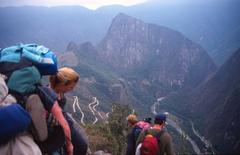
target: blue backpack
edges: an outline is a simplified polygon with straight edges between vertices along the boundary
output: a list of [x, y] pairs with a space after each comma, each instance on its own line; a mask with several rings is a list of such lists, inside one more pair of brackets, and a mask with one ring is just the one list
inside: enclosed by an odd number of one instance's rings
[[9, 89], [10, 93], [16, 97], [18, 101], [23, 99], [18, 99], [25, 94], [29, 94], [34, 93], [37, 84], [40, 83], [41, 77], [43, 75], [53, 75], [57, 73], [57, 58], [55, 54], [47, 48], [41, 45], [33, 44], [19, 44], [19, 45], [8, 47], [1, 50], [0, 55], [0, 73], [5, 75], [5, 80]]
[[30, 124], [31, 122], [31, 118], [28, 112], [23, 109], [19, 104], [11, 104], [11, 105], [0, 107], [0, 125], [1, 123], [0, 132], [0, 145], [5, 143], [9, 140], [14, 137], [18, 134], [26, 130]]
[[57, 73], [57, 58], [55, 54], [47, 48], [41, 45], [33, 44], [19, 44], [19, 45], [8, 47], [1, 50], [0, 55], [0, 73], [5, 75], [7, 76], [17, 69], [20, 69], [25, 67], [34, 66], [36, 67], [41, 75], [52, 75]]

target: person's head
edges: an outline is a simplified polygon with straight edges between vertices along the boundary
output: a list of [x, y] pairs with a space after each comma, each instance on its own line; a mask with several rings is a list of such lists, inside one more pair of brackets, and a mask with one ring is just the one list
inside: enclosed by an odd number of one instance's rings
[[162, 125], [163, 124], [166, 122], [166, 114], [160, 113], [161, 114], [157, 114], [155, 117], [154, 124]]
[[133, 126], [137, 123], [138, 119], [137, 121], [137, 116], [133, 114], [129, 114], [131, 115], [128, 115], [127, 120], [129, 126]]
[[79, 77], [79, 74], [71, 68], [67, 67], [63, 67], [63, 68], [58, 69], [58, 71], [56, 75], [53, 75], [49, 77], [50, 84], [51, 88], [55, 90], [56, 92], [60, 93], [64, 93], [72, 90], [75, 86], [78, 81]]

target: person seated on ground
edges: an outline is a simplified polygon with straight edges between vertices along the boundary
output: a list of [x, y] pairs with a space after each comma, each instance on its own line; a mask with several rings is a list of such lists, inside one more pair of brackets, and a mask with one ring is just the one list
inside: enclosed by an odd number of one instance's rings
[[[66, 98], [64, 94], [73, 90], [77, 83], [79, 79], [79, 74], [71, 68], [67, 67], [64, 67], [59, 69], [57, 74], [49, 77], [50, 85], [50, 86], [58, 95], [58, 102], [60, 106], [64, 109], [66, 104]], [[70, 114], [67, 113], [63, 110], [64, 115], [69, 124], [71, 131], [72, 142], [74, 147], [73, 151], [74, 153], [74, 155], [85, 155], [87, 152], [88, 146], [88, 142], [86, 134], [79, 124], [72, 118]]]
[[[157, 115], [156, 114], [153, 127], [145, 131], [140, 134], [137, 140], [137, 144], [138, 146], [141, 142], [142, 144], [142, 145], [140, 149], [141, 154], [145, 154], [144, 152], [148, 151], [148, 154], [158, 154], [158, 155], [162, 154], [173, 155], [175, 154], [172, 145], [172, 139], [171, 135], [167, 132], [165, 125], [166, 125], [166, 115], [161, 113]], [[154, 149], [153, 150], [153, 146], [145, 146], [143, 147], [144, 140], [149, 137], [156, 137], [157, 139], [157, 144], [158, 148]]]

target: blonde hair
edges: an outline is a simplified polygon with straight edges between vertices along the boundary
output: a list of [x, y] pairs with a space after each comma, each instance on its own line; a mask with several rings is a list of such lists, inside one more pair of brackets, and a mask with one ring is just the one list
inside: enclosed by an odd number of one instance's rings
[[63, 67], [59, 69], [58, 70], [58, 71], [56, 75], [53, 75], [49, 77], [50, 85], [53, 89], [59, 84], [63, 83], [63, 84], [67, 85], [73, 82], [76, 83], [77, 83], [79, 78], [79, 74], [71, 68], [67, 67]]
[[137, 121], [137, 116], [133, 114], [129, 114], [131, 115], [128, 115], [127, 120], [130, 124], [135, 125], [133, 124], [137, 123], [138, 119]]

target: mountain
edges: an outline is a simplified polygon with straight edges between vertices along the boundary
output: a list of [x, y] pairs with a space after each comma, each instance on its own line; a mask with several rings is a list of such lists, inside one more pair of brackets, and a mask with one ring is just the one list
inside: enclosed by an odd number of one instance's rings
[[[67, 47], [67, 51], [60, 56], [60, 64], [64, 65], [71, 66], [80, 73], [80, 79], [78, 84], [72, 95], [77, 95], [89, 123], [93, 121], [92, 115], [88, 108], [88, 104], [92, 102], [91, 98], [94, 97], [98, 98], [100, 104], [97, 108], [99, 112], [103, 115], [111, 111], [112, 103], [119, 103], [122, 105], [128, 105], [138, 114], [140, 119], [150, 115], [151, 107], [158, 98], [172, 93], [181, 91], [183, 89], [187, 89], [191, 90], [197, 87], [204, 81], [216, 70], [216, 66], [205, 50], [195, 43], [191, 41], [179, 32], [166, 27], [147, 23], [122, 13], [114, 18], [104, 38], [95, 47], [91, 42], [79, 43], [70, 42]], [[76, 114], [76, 118], [80, 119], [80, 115]], [[178, 152], [183, 152], [180, 146]], [[181, 138], [177, 138], [179, 142], [182, 142]], [[173, 134], [177, 137], [181, 137], [177, 134]]]
[[[29, 43], [33, 42], [43, 44], [53, 50], [59, 53], [66, 50], [68, 43], [72, 41], [75, 42], [84, 42], [90, 40], [95, 43], [102, 38], [104, 31], [103, 25], [106, 27], [107, 24], [102, 24], [101, 18], [99, 18], [94, 12], [83, 7], [78, 6], [58, 7], [42, 7], [26, 6], [24, 7], [10, 7], [0, 8], [0, 16], [1, 20], [0, 31], [0, 47], [4, 47], [21, 42], [24, 43]], [[95, 32], [92, 31], [95, 30]]]
[[233, 52], [240, 48], [240, 26], [230, 34], [229, 33], [229, 37], [228, 37], [222, 41], [218, 48], [216, 48], [212, 53], [214, 61], [215, 59], [216, 64], [221, 65], [233, 55]]
[[[118, 13], [122, 12], [134, 17], [142, 20], [148, 23], [152, 23], [169, 27], [180, 32], [195, 42], [199, 44], [214, 58], [218, 57], [216, 54], [223, 52], [220, 48], [221, 44], [227, 40], [236, 30], [240, 26], [239, 5], [239, 0], [215, 0], [205, 1], [197, 0], [193, 1], [187, 0], [174, 0], [166, 1], [152, 0], [139, 5], [128, 7], [118, 6], [118, 5], [103, 7], [95, 11], [89, 10], [83, 7], [78, 6], [52, 7], [5, 7], [0, 8], [0, 16], [1, 20], [0, 31], [0, 47], [4, 47], [21, 42], [24, 43], [34, 42], [42, 44], [56, 51], [65, 51], [67, 44], [72, 41], [77, 43], [89, 41], [96, 45], [98, 44], [105, 35], [112, 20]], [[223, 50], [225, 54], [228, 50]], [[220, 64], [225, 63], [221, 61]], [[227, 53], [226, 56], [231, 54]]]
[[114, 18], [107, 34], [98, 46], [98, 54], [103, 63], [107, 64], [109, 66], [114, 70], [118, 72], [125, 77], [139, 77], [145, 85], [156, 85], [153, 83], [157, 83], [168, 88], [175, 87], [195, 87], [202, 81], [212, 72], [216, 69], [215, 65], [204, 49], [203, 49], [198, 45], [194, 43], [180, 33], [169, 28], [152, 24], [147, 24], [140, 20], [121, 13]]
[[196, 92], [191, 95], [191, 104], [192, 114], [195, 118], [199, 117], [202, 118], [203, 123], [202, 126], [204, 134], [208, 137], [215, 146], [218, 151], [222, 153], [239, 153], [240, 149], [239, 141], [240, 137], [238, 130], [240, 126], [240, 100], [239, 96], [240, 80], [240, 50], [237, 50], [231, 58], [220, 68], [216, 74], [199, 88]]
[[[144, 111], [144, 104], [143, 104], [133, 96], [126, 83], [119, 75], [114, 72], [110, 70], [105, 66], [101, 64], [103, 63], [97, 57], [97, 48], [93, 46], [90, 42], [86, 42], [78, 45], [71, 41], [68, 46], [67, 51], [61, 54], [59, 59], [61, 65], [66, 66], [70, 66], [74, 68], [80, 75], [80, 79], [78, 83], [77, 87], [73, 93], [75, 95], [79, 97], [80, 103], [86, 106], [92, 101], [91, 97], [97, 97], [100, 103], [98, 110], [105, 114], [111, 111], [111, 107], [112, 103], [122, 103], [120, 104], [128, 105], [133, 108], [134, 106], [138, 105], [138, 110], [142, 112]], [[86, 109], [89, 107], [86, 107], [85, 112], [90, 112]]]
[[103, 103], [102, 111], [109, 112], [111, 103], [116, 102], [130, 105], [143, 115], [149, 113], [150, 107], [158, 97], [164, 96], [173, 91], [177, 91], [183, 88], [187, 88], [191, 89], [195, 87], [205, 79], [217, 68], [206, 52], [198, 45], [194, 43], [178, 32], [165, 27], [146, 23], [140, 20], [121, 13], [114, 18], [110, 27], [106, 35], [96, 47], [89, 42], [78, 44], [73, 42], [69, 43], [67, 50], [60, 57], [61, 64], [74, 67], [80, 74], [82, 81], [80, 79], [79, 88], [75, 91], [85, 105], [89, 104], [89, 96], [101, 97]]
[[240, 136], [238, 130], [240, 126], [240, 97], [239, 93], [240, 89], [240, 48], [228, 60], [220, 68], [205, 81], [201, 83], [198, 87], [191, 91], [184, 91], [176, 93], [171, 94], [165, 102], [166, 107], [161, 107], [175, 112], [176, 113], [183, 115], [189, 119], [193, 120], [194, 124], [201, 133], [208, 139], [209, 139], [213, 146], [217, 151], [217, 153], [226, 154], [237, 154], [240, 150], [239, 142]]

